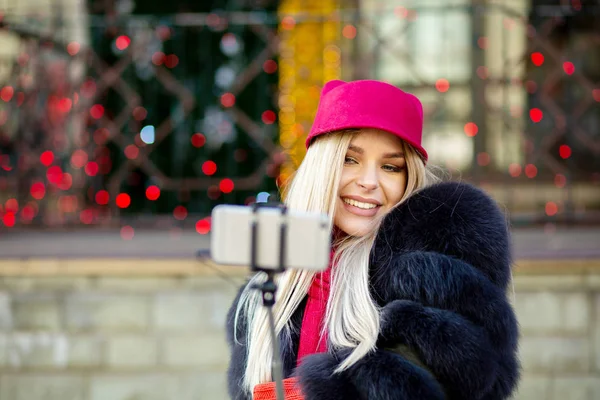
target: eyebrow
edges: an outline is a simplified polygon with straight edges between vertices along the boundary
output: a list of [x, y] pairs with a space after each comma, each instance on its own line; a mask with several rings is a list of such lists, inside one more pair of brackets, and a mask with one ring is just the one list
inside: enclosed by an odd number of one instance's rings
[[[402, 152], [395, 152], [393, 153], [387, 153], [383, 155], [383, 158], [387, 159], [394, 158], [404, 158], [404, 153]], [[353, 145], [349, 145], [348, 149], [359, 154], [364, 154], [364, 150], [361, 148], [357, 146]]]

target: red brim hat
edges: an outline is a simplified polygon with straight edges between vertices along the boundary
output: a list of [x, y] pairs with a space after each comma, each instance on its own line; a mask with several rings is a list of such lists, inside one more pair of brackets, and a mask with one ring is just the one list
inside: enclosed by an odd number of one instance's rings
[[429, 155], [421, 145], [423, 126], [423, 107], [418, 98], [388, 83], [372, 80], [362, 80], [347, 82], [339, 80], [334, 80], [326, 83], [323, 88], [315, 118], [306, 142], [306, 149], [316, 136], [342, 130], [349, 129], [371, 128], [385, 131], [397, 136], [414, 147], [426, 162]]

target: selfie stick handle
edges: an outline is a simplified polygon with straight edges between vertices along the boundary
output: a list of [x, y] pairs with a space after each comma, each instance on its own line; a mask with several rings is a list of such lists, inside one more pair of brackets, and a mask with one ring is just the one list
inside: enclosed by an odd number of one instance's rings
[[[279, 339], [276, 333], [274, 318], [272, 309], [275, 302], [275, 295], [277, 288], [274, 278], [275, 272], [284, 272], [285, 253], [287, 233], [287, 227], [284, 218], [282, 218], [282, 223], [280, 229], [279, 270], [275, 270], [262, 268], [257, 264], [257, 254], [258, 228], [257, 217], [252, 221], [251, 232], [251, 267], [253, 271], [264, 271], [267, 275], [267, 280], [262, 284], [255, 287], [262, 291], [262, 301], [268, 315], [269, 328], [272, 340], [273, 348], [272, 369], [273, 377], [276, 387], [276, 400], [284, 400], [285, 396], [283, 388], [283, 375]], [[283, 205], [272, 206], [267, 203], [256, 203], [252, 209], [255, 215], [260, 207], [275, 207], [280, 208], [282, 216], [285, 217], [288, 209]]]
[[268, 315], [269, 329], [271, 333], [273, 348], [272, 368], [273, 376], [276, 386], [277, 400], [284, 400], [283, 380], [282, 365], [280, 357], [280, 349], [279, 340], [276, 334], [274, 319], [272, 308], [275, 298], [274, 293], [276, 290], [276, 286], [272, 274], [268, 274], [268, 280], [263, 285], [267, 287], [267, 290], [263, 290], [263, 303], [267, 310]]

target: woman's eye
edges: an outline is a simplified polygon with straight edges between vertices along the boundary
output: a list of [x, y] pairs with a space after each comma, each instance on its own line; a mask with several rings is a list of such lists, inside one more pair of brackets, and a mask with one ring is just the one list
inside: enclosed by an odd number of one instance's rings
[[405, 168], [392, 165], [384, 165], [382, 168], [387, 171], [392, 172], [400, 172]]
[[356, 160], [354, 158], [350, 157], [346, 156], [348, 157], [345, 157], [345, 164], [351, 164], [356, 163]]

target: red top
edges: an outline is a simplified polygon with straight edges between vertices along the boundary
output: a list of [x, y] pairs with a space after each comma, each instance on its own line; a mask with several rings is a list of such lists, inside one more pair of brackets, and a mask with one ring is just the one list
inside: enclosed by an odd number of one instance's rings
[[331, 266], [326, 270], [316, 274], [308, 291], [308, 298], [304, 313], [303, 319], [300, 332], [300, 339], [297, 360], [297, 364], [299, 365], [303, 357], [311, 354], [327, 352], [327, 337], [326, 333], [321, 339], [321, 332], [325, 317], [326, 309], [330, 291], [330, 286]]

